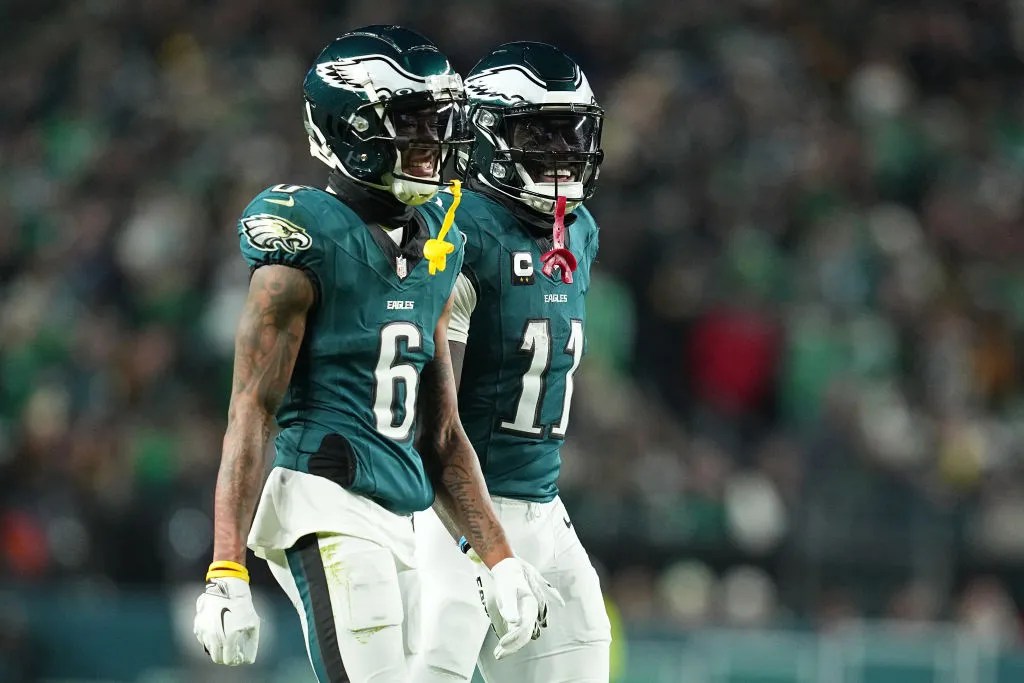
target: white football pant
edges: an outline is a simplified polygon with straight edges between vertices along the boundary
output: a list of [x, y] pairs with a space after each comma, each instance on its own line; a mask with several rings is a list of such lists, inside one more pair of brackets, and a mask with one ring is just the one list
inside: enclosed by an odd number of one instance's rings
[[560, 592], [567, 605], [549, 605], [548, 628], [543, 630], [540, 638], [498, 662], [492, 654], [498, 642], [481, 604], [476, 578], [478, 566], [463, 554], [432, 510], [415, 514], [417, 562], [422, 585], [421, 654], [413, 659], [410, 680], [416, 683], [447, 683], [471, 680], [477, 664], [487, 683], [609, 683], [610, 626], [596, 572], [574, 530], [560, 498], [544, 504], [494, 497], [494, 505], [515, 553], [531, 564]]
[[259, 557], [263, 557], [298, 613], [307, 645], [307, 652], [319, 683], [409, 683], [409, 661], [418, 648], [419, 579], [415, 564], [415, 542], [411, 517], [392, 514], [369, 499], [350, 493], [334, 483], [317, 476], [278, 468], [272, 471], [261, 498], [249, 543]]

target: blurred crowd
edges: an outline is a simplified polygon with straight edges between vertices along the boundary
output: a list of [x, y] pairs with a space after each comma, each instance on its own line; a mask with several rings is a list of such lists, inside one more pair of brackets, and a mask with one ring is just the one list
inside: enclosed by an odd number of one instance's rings
[[0, 579], [58, 579], [116, 587], [196, 579], [210, 558], [212, 492], [228, 396], [233, 329], [248, 282], [233, 226], [251, 195], [275, 183], [324, 184], [323, 167], [309, 157], [301, 120], [301, 77], [321, 47], [348, 27], [391, 20], [430, 35], [464, 73], [484, 51], [505, 40], [537, 38], [561, 46], [582, 64], [607, 114], [601, 183], [590, 206], [602, 227], [600, 260], [589, 303], [588, 350], [564, 456], [564, 496], [626, 619], [675, 624], [805, 622], [825, 628], [846, 617], [956, 618], [1006, 643], [1020, 640], [1019, 604], [1024, 604], [1024, 405], [1019, 349], [1024, 327], [1024, 70], [1024, 3], [999, 1], [761, 0], [494, 2], [179, 0], [0, 3], [0, 428]]

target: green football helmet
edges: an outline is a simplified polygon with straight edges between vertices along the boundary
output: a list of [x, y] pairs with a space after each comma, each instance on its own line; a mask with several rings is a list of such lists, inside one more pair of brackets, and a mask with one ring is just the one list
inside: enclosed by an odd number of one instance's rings
[[348, 32], [326, 46], [307, 73], [304, 83], [305, 125], [309, 138], [311, 155], [359, 184], [391, 193], [405, 204], [418, 205], [430, 200], [443, 184], [440, 173], [450, 153], [460, 145], [466, 145], [472, 141], [465, 122], [466, 103], [462, 80], [436, 46], [420, 34], [398, 26], [373, 25]]
[[537, 42], [512, 42], [500, 46], [480, 60], [467, 76], [465, 85], [469, 103], [469, 122], [474, 135], [472, 148], [458, 152], [457, 169], [469, 183], [483, 185], [483, 190], [507, 196], [543, 213], [553, 214], [557, 196], [566, 196], [568, 212], [593, 195], [604, 153], [600, 147], [603, 115], [585, 76], [577, 63], [554, 46]]

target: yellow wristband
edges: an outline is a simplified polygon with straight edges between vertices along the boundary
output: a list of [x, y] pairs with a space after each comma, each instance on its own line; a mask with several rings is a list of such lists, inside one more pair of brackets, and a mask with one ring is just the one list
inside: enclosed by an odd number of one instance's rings
[[206, 575], [206, 580], [218, 578], [239, 578], [249, 583], [249, 577], [247, 573], [243, 573], [232, 570], [209, 570]]
[[209, 570], [226, 569], [233, 570], [245, 573], [248, 573], [247, 569], [244, 565], [230, 561], [213, 561], [209, 567]]
[[241, 564], [229, 561], [214, 561], [210, 566], [206, 575], [206, 580], [218, 578], [238, 578], [248, 583], [250, 580], [248, 570]]
[[206, 579], [207, 581], [218, 578], [239, 578], [247, 583], [251, 580], [247, 573], [238, 572], [234, 570], [210, 570], [206, 575]]

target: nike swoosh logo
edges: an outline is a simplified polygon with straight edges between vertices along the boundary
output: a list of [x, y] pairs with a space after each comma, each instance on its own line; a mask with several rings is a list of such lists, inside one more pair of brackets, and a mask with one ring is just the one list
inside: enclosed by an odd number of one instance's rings
[[286, 200], [277, 199], [271, 198], [264, 198], [265, 201], [287, 207], [292, 207], [295, 203], [294, 197], [290, 197]]
[[225, 614], [230, 612], [230, 608], [222, 608], [220, 617], [222, 626], [222, 630], [226, 636], [225, 618]]
[[572, 526], [572, 522], [567, 518], [563, 518], [564, 523], [567, 528], [571, 528]]

